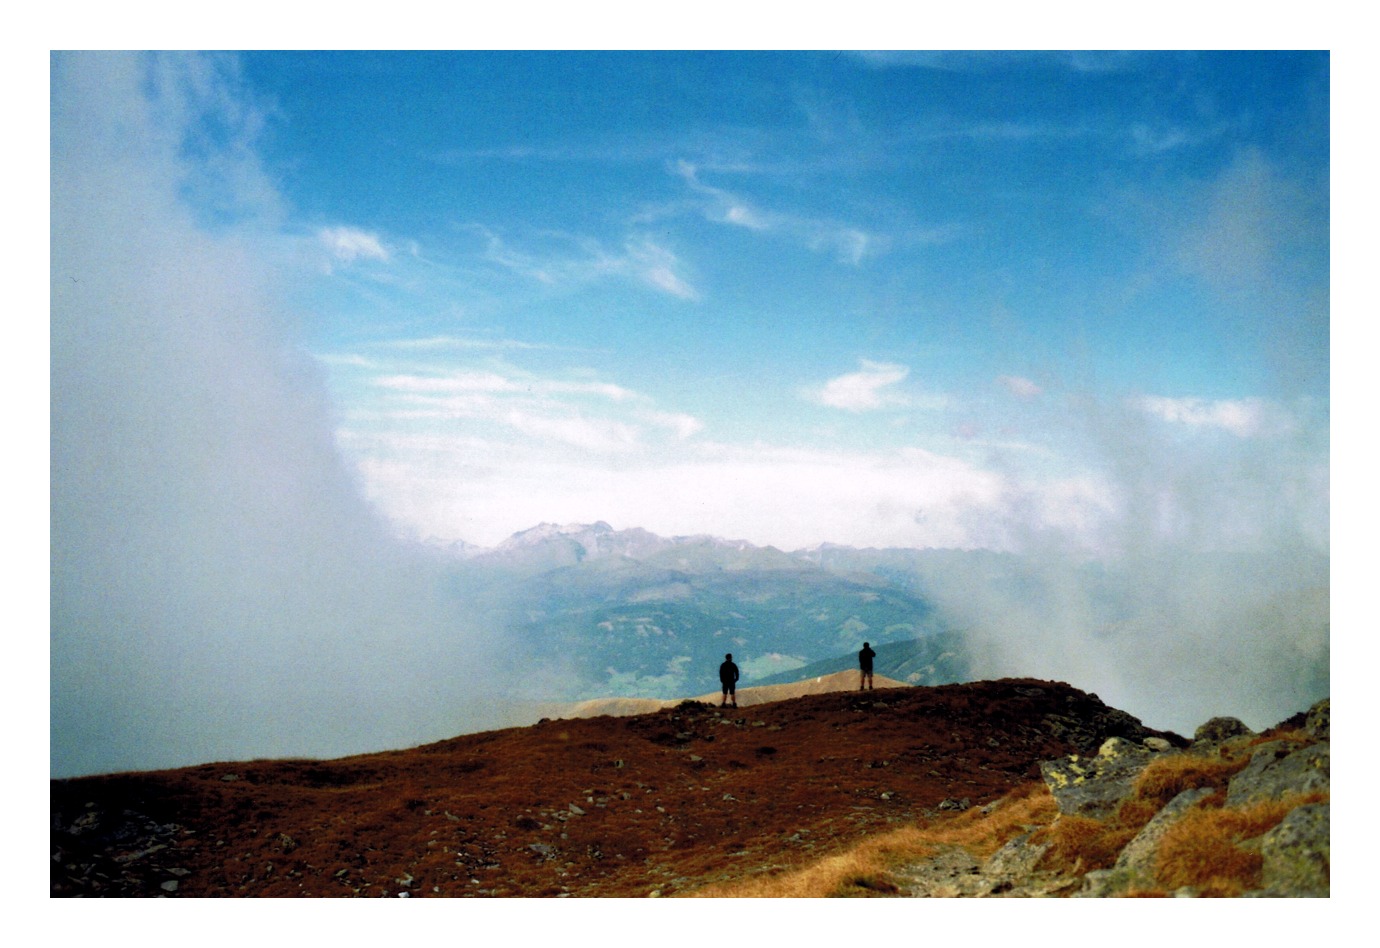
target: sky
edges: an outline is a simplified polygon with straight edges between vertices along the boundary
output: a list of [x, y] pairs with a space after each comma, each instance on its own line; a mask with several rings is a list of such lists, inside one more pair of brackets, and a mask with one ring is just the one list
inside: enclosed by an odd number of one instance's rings
[[[1193, 691], [1192, 715], [1219, 699], [1286, 694], [1294, 665], [1326, 663], [1330, 532], [1330, 57], [1325, 53], [56, 53], [50, 63], [51, 183], [51, 769], [54, 776], [252, 756], [332, 755], [396, 747], [504, 723], [501, 643], [441, 593], [414, 539], [494, 544], [537, 523], [605, 522], [669, 536], [710, 534], [793, 550], [823, 543], [1000, 550], [1040, 563], [1041, 602], [1011, 602], [964, 585], [937, 592], [955, 611], [1001, 627], [992, 669], [1068, 677], [1161, 727], [1193, 728], [1194, 720], [1157, 718], [1167, 682]], [[1088, 592], [1047, 571], [1058, 555], [1112, 562], [1145, 578], [1118, 643], [1086, 623]], [[1267, 572], [1202, 572], [1202, 554], [1255, 554]]]
[[[1019, 547], [1031, 533], [1106, 553], [1108, 527], [1136, 503], [1116, 471], [1123, 446], [1108, 443], [1108, 427], [1168, 461], [1279, 456], [1265, 491], [1297, 495], [1294, 526], [1326, 544], [1327, 496], [1305, 499], [1326, 476], [1329, 375], [1329, 63], [1327, 54], [493, 53], [462, 54], [260, 53], [218, 63], [241, 127], [195, 129], [208, 146], [237, 130], [271, 193], [305, 346], [327, 377], [340, 449], [360, 473], [367, 495], [403, 533], [490, 545], [539, 522], [606, 522], [671, 535], [710, 533], [793, 550], [829, 541], [864, 546]], [[238, 224], [210, 185], [200, 208], [212, 224]], [[1232, 544], [1259, 524], [1230, 522]]]

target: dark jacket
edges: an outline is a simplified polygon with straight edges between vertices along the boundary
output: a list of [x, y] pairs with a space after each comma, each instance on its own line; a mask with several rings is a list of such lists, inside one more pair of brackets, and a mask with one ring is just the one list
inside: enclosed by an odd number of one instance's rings
[[869, 647], [865, 647], [859, 653], [859, 660], [861, 670], [868, 672], [872, 671], [875, 652]]
[[736, 664], [731, 661], [726, 661], [721, 664], [719, 671], [720, 682], [725, 684], [734, 683], [739, 679], [739, 670]]

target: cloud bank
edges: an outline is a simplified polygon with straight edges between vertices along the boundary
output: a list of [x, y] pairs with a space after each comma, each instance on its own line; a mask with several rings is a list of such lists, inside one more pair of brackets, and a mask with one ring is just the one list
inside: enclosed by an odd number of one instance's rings
[[[317, 367], [294, 345], [271, 262], [252, 251], [245, 224], [207, 228], [179, 185], [190, 179], [261, 180], [250, 156], [211, 168], [190, 157], [181, 136], [190, 117], [222, 105], [217, 91], [234, 82], [232, 64], [215, 58], [86, 54], [55, 55], [52, 69], [51, 474], [51, 772], [55, 776], [256, 756], [329, 755], [412, 744], [501, 721], [481, 704], [501, 684], [476, 669], [493, 666], [480, 638], [467, 629], [460, 603], [440, 588], [439, 574], [394, 542], [336, 452], [333, 419]], [[336, 245], [368, 256], [373, 244], [353, 238]], [[157, 108], [146, 95], [151, 76], [159, 79]], [[254, 221], [254, 209], [238, 203], [245, 221]]]

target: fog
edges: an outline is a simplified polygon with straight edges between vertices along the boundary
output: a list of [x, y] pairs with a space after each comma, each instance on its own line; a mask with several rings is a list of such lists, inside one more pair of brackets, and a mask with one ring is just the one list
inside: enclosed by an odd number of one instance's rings
[[[1212, 716], [1233, 715], [1257, 730], [1270, 726], [1330, 694], [1330, 575], [1328, 427], [1326, 411], [1282, 381], [1273, 395], [1282, 420], [1259, 437], [1163, 425], [1123, 399], [1077, 397], [1066, 402], [1060, 424], [1104, 478], [1110, 507], [1085, 546], [1047, 529], [1018, 530], [1020, 498], [1010, 503], [1006, 548], [1017, 552], [989, 569], [933, 570], [923, 578], [926, 590], [953, 624], [970, 631], [978, 677], [1033, 676], [1066, 681], [1159, 727], [1188, 735]], [[1304, 370], [1296, 363], [1281, 365], [1281, 378], [1298, 379]], [[1271, 312], [1276, 320], [1298, 320], [1298, 312], [1285, 308]], [[1316, 370], [1316, 348], [1300, 353]], [[1262, 333], [1272, 339], [1275, 331], [1262, 318]]]
[[[191, 161], [178, 117], [192, 110], [222, 108], [206, 60], [176, 57], [156, 60], [150, 77], [137, 56], [55, 56], [52, 74], [51, 549], [51, 771], [53, 776], [174, 766], [241, 757], [325, 756], [402, 746], [504, 723], [493, 643], [466, 625], [464, 604], [429, 562], [391, 540], [336, 454], [323, 381], [297, 347], [272, 262], [250, 252], [245, 229], [274, 210], [251, 160], [221, 146], [213, 163]], [[194, 220], [181, 197], [190, 188], [217, 188], [221, 220]]]

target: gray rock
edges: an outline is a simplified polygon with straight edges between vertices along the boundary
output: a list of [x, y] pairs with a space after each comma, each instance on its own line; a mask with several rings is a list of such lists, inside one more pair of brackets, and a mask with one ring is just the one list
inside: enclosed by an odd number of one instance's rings
[[1320, 740], [1326, 741], [1330, 740], [1330, 698], [1325, 698], [1314, 704], [1307, 713], [1305, 727], [1308, 732]]
[[1268, 891], [1296, 896], [1328, 897], [1330, 893], [1330, 807], [1326, 804], [1310, 804], [1293, 809], [1279, 825], [1261, 837], [1262, 881]]
[[1171, 743], [1166, 739], [1152, 736], [1147, 738], [1142, 742], [1145, 747], [1155, 752], [1160, 753], [1166, 752], [1172, 749]]
[[1140, 745], [1121, 738], [1108, 738], [1095, 755], [1088, 757], [1076, 755], [1054, 761], [1040, 762], [1041, 773], [1062, 814], [1104, 818], [1113, 814], [1122, 800], [1130, 794], [1135, 779], [1152, 758], [1153, 752]]
[[1119, 854], [1113, 869], [1127, 870], [1148, 878], [1152, 875], [1155, 852], [1165, 833], [1189, 810], [1201, 800], [1214, 792], [1211, 788], [1197, 788], [1181, 791], [1154, 816]]
[[1254, 732], [1241, 721], [1234, 717], [1214, 717], [1202, 725], [1195, 731], [1194, 744], [1221, 744], [1233, 738], [1247, 736], [1253, 736]]
[[1238, 807], [1255, 800], [1278, 799], [1286, 794], [1328, 790], [1330, 786], [1330, 743], [1321, 743], [1297, 749], [1297, 745], [1286, 741], [1272, 741], [1257, 748], [1246, 768], [1233, 777], [1228, 787], [1227, 806]]
[[1082, 898], [1098, 898], [1113, 897], [1135, 888], [1152, 888], [1156, 886], [1154, 875], [1155, 853], [1164, 834], [1197, 803], [1212, 793], [1211, 788], [1198, 788], [1183, 791], [1177, 795], [1156, 814], [1122, 851], [1111, 869], [1091, 871], [1084, 876], [1083, 887], [1075, 896]]
[[1010, 840], [991, 856], [983, 868], [984, 873], [998, 883], [1004, 882], [1011, 883], [1022, 880], [1032, 874], [1040, 860], [1049, 848], [1049, 844], [1036, 844], [1029, 841], [1033, 833], [1027, 832]]

